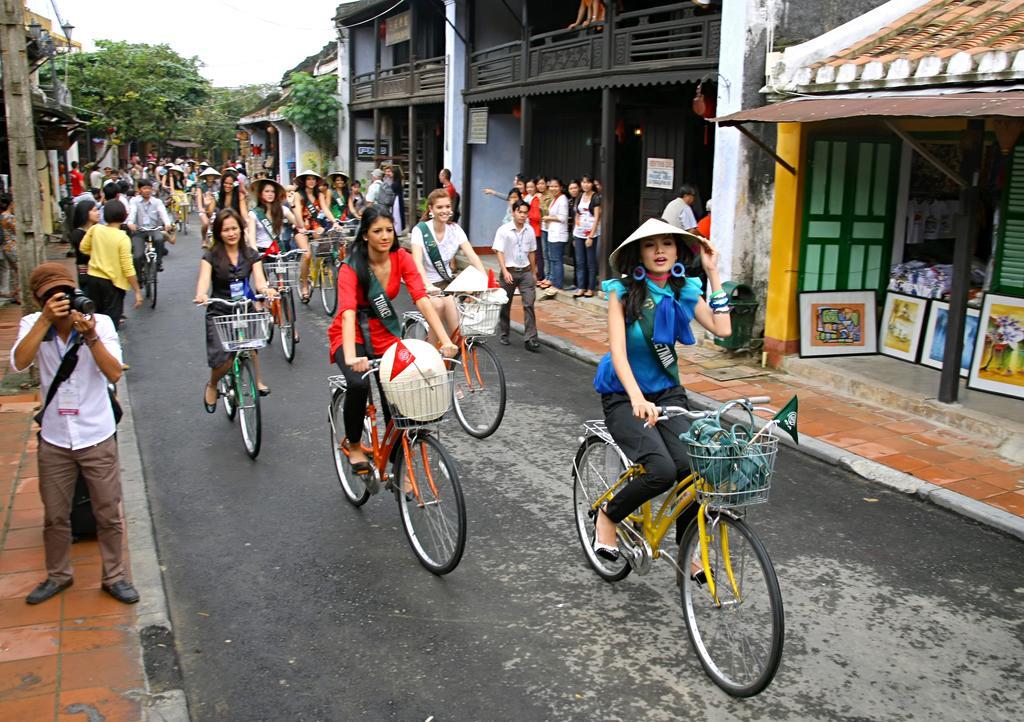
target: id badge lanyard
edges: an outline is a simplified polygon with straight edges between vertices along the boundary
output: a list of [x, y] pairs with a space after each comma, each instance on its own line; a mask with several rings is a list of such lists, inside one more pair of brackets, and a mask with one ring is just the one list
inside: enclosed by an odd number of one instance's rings
[[[80, 407], [79, 391], [75, 380], [74, 373], [59, 386], [57, 393], [57, 408], [59, 416], [75, 416], [79, 415]], [[68, 342], [61, 355], [63, 357], [76, 341], [78, 334], [77, 330], [73, 330]], [[60, 342], [57, 338], [58, 350], [60, 350]]]

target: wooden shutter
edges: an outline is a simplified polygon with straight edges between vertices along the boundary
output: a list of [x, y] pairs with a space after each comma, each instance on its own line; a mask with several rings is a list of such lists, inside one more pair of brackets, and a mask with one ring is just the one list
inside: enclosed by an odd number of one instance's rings
[[999, 231], [999, 238], [991, 290], [1017, 296], [1024, 296], [1024, 143], [1016, 145], [1011, 158]]
[[813, 138], [809, 144], [802, 233], [800, 280], [800, 291], [884, 289], [888, 282], [895, 209], [895, 193], [897, 182], [897, 145], [891, 139], [879, 138], [843, 139]]

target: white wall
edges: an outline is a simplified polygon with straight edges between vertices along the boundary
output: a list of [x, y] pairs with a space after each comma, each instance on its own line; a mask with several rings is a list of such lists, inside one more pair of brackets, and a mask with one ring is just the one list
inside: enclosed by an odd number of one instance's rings
[[[295, 136], [293, 128], [291, 124], [285, 121], [274, 122], [274, 126], [278, 129], [279, 149], [278, 165], [279, 171], [279, 179], [282, 184], [286, 185], [290, 183], [293, 175], [289, 167], [290, 163], [294, 164], [296, 157], [295, 150]], [[295, 172], [299, 172], [302, 169], [296, 169]]]
[[[472, 188], [464, 188], [460, 185], [456, 186], [462, 195], [463, 208], [471, 208], [469, 236], [473, 246], [490, 246], [506, 209], [505, 195], [511, 187], [511, 179], [520, 163], [519, 135], [520, 131], [519, 120], [511, 114], [490, 114], [488, 124], [488, 143], [484, 145], [468, 145], [467, 149], [471, 156]], [[483, 188], [491, 188], [499, 193], [497, 198], [483, 194]]]
[[445, 10], [448, 21], [445, 25], [446, 49], [446, 74], [443, 163], [444, 167], [451, 170], [453, 183], [457, 189], [462, 187], [464, 176], [465, 120], [466, 107], [463, 97], [465, 86], [467, 55], [465, 45], [456, 33], [451, 24], [455, 24], [464, 38], [468, 32], [467, 14], [465, 1], [458, 3], [454, 0], [445, 0]]
[[349, 54], [351, 47], [351, 39], [348, 31], [343, 29], [341, 37], [338, 42], [338, 61], [337, 65], [338, 93], [341, 105], [338, 111], [338, 148], [335, 160], [335, 167], [349, 174], [352, 170], [351, 143], [351, 129], [349, 125], [350, 84], [348, 74], [349, 64]]

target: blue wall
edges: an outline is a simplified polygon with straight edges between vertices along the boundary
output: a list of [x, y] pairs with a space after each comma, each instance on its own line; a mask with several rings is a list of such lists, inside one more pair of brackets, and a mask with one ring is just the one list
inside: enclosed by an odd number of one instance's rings
[[[465, 205], [471, 204], [471, 225], [468, 231], [472, 246], [490, 246], [506, 210], [504, 196], [512, 186], [514, 175], [520, 171], [520, 121], [510, 114], [493, 114], [489, 116], [488, 131], [488, 141], [486, 145], [466, 145], [470, 155], [472, 188], [459, 189]], [[483, 194], [482, 188], [492, 188], [500, 194], [499, 199]]]

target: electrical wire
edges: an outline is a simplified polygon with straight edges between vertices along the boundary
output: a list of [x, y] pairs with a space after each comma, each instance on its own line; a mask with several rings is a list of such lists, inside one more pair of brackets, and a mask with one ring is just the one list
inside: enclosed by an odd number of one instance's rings
[[225, 0], [216, 0], [220, 4], [238, 12], [243, 13], [246, 18], [254, 19], [267, 24], [272, 25], [278, 28], [286, 28], [300, 30], [318, 31], [324, 29], [320, 27], [299, 26], [284, 24], [277, 20], [271, 20], [252, 13], [248, 10], [237, 6]]
[[351, 25], [338, 24], [338, 27], [345, 29], [349, 29], [372, 22], [392, 11], [404, 2], [406, 0], [399, 0], [396, 3], [386, 10], [366, 20], [351, 24]]

